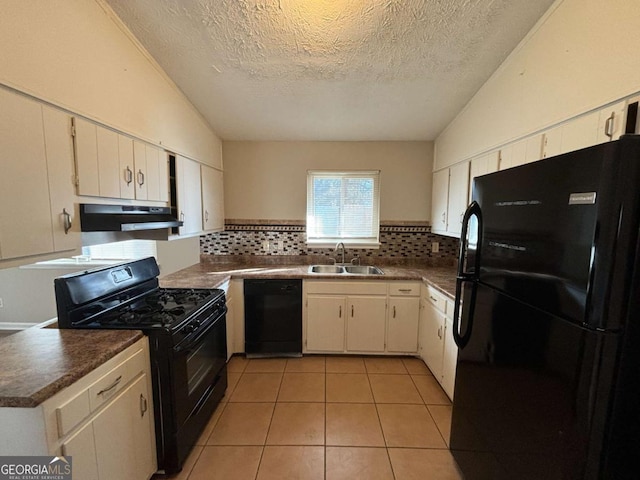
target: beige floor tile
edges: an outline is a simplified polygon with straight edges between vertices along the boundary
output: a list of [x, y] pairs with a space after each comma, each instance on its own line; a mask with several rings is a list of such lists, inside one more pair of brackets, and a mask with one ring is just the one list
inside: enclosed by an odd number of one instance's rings
[[386, 448], [339, 447], [327, 447], [326, 452], [326, 480], [354, 480], [358, 479], [375, 480], [394, 480], [394, 478]]
[[426, 407], [422, 405], [376, 404], [387, 447], [437, 448], [446, 448], [446, 445], [436, 425]]
[[189, 476], [193, 469], [199, 457], [202, 452], [203, 448], [202, 446], [194, 446], [193, 448], [185, 460], [182, 470], [176, 474], [172, 475], [160, 476], [161, 479], [166, 480], [188, 480]]
[[409, 375], [381, 374], [368, 374], [374, 398], [376, 403], [392, 403], [423, 404], [422, 399]]
[[425, 404], [446, 405], [452, 405], [446, 394], [437, 381], [433, 376], [419, 375], [411, 375], [412, 379], [422, 398]]
[[427, 407], [447, 445], [449, 447], [449, 442], [451, 430], [452, 406], [448, 405], [427, 405]]
[[310, 446], [266, 446], [264, 450], [257, 477], [257, 480], [324, 480], [324, 447]]
[[403, 358], [402, 361], [405, 367], [410, 374], [417, 375], [432, 375], [432, 373], [426, 365], [422, 359], [416, 358]]
[[275, 373], [284, 372], [285, 367], [287, 359], [281, 358], [262, 358], [258, 359], [250, 359], [243, 373]]
[[390, 448], [389, 453], [396, 480], [462, 480], [463, 477], [458, 470], [455, 462], [449, 450], [417, 449], [406, 449]]
[[385, 444], [376, 409], [374, 404], [328, 403], [326, 405], [326, 444], [334, 446], [357, 446], [370, 447], [384, 446]]
[[326, 402], [370, 403], [374, 401], [369, 382], [369, 377], [365, 374], [338, 374], [328, 373], [326, 376]]
[[241, 446], [237, 447], [223, 446], [209, 446], [204, 448], [198, 460], [189, 476], [189, 480], [254, 480], [256, 475], [261, 457], [263, 447], [255, 446]]
[[406, 374], [408, 373], [401, 358], [379, 358], [364, 358], [367, 373], [371, 374]]
[[233, 372], [227, 371], [227, 387], [225, 395], [220, 402], [227, 402], [233, 393], [238, 382], [242, 374], [237, 372]]
[[321, 373], [285, 373], [282, 380], [282, 384], [277, 399], [278, 402], [325, 402], [325, 374]]
[[209, 437], [218, 421], [227, 403], [220, 403], [212, 415], [205, 428], [196, 442], [195, 445], [206, 445]]
[[250, 361], [243, 356], [235, 355], [227, 362], [227, 372], [233, 372], [242, 373], [245, 369], [249, 362]]
[[275, 408], [266, 442], [267, 445], [324, 445], [325, 421], [325, 407], [324, 403], [277, 403]]
[[264, 445], [272, 416], [274, 407], [274, 403], [236, 403], [230, 402], [226, 406], [208, 441], [208, 445]]
[[366, 373], [366, 371], [363, 359], [359, 357], [331, 356], [326, 356], [326, 373]]
[[229, 397], [229, 402], [275, 402], [279, 391], [282, 378], [282, 373], [244, 373], [239, 380], [232, 395]]
[[305, 357], [297, 358], [287, 359], [285, 370], [285, 372], [306, 372], [325, 373], [325, 356], [303, 356]]

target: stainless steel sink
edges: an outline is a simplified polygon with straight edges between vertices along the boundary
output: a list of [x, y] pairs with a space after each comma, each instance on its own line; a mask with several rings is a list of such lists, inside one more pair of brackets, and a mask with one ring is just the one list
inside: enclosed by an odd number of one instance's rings
[[344, 274], [367, 275], [381, 275], [385, 273], [380, 268], [373, 266], [363, 266], [347, 265], [343, 266], [339, 265], [313, 265], [309, 267], [309, 273], [326, 274], [336, 274], [340, 275]]
[[309, 267], [309, 273], [332, 274], [341, 274], [345, 273], [344, 268], [340, 266], [330, 265], [313, 265]]
[[385, 273], [379, 268], [374, 266], [359, 266], [351, 265], [344, 267], [345, 271], [350, 274], [367, 275], [381, 275]]

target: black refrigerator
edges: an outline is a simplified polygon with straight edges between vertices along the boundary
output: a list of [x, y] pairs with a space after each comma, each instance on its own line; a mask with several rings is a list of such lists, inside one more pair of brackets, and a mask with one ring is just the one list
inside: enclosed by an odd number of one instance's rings
[[624, 136], [619, 140], [476, 178], [473, 185], [473, 200], [464, 217], [456, 292], [454, 338], [459, 348], [452, 417], [450, 448], [466, 480], [587, 479], [640, 479], [640, 136]]

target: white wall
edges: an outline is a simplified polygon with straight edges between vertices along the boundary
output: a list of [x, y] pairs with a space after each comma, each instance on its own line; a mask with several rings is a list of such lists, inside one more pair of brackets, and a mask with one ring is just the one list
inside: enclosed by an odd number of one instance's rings
[[380, 220], [425, 221], [430, 219], [431, 177], [433, 157], [433, 142], [244, 142], [224, 141], [223, 148], [225, 163], [225, 217], [233, 219], [257, 219], [302, 220], [306, 219], [306, 174], [309, 169], [350, 170], [381, 169], [381, 193]]
[[442, 168], [526, 134], [531, 133], [640, 90], [640, 3], [636, 0], [558, 0], [447, 128], [440, 134], [435, 143], [435, 170]]
[[3, 0], [0, 17], [0, 83], [4, 84], [100, 122], [201, 161], [220, 166], [221, 142], [201, 116], [157, 65], [139, 49], [119, 20], [113, 18], [111, 10], [100, 0]]

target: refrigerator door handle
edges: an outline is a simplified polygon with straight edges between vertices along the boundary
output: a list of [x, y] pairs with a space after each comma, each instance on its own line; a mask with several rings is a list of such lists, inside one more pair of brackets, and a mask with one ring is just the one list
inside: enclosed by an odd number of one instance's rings
[[[458, 274], [456, 280], [456, 292], [454, 305], [453, 328], [453, 337], [456, 344], [461, 349], [465, 347], [469, 341], [471, 337], [477, 292], [477, 285], [479, 280], [480, 260], [482, 242], [483, 224], [481, 208], [477, 202], [473, 201], [466, 210], [463, 218], [462, 225], [458, 266]], [[465, 262], [467, 250], [467, 237], [469, 222], [474, 215], [477, 220], [477, 242], [473, 270], [470, 272], [465, 271]], [[462, 288], [465, 282], [469, 282], [472, 284], [471, 295], [467, 310], [465, 314], [467, 318], [467, 326], [465, 334], [461, 334], [460, 329], [460, 309], [462, 298]]]

